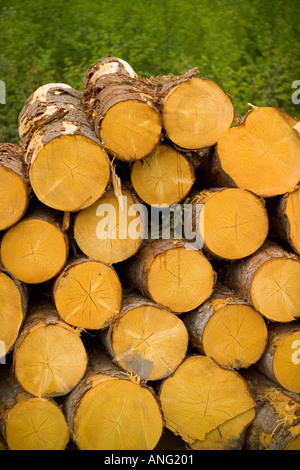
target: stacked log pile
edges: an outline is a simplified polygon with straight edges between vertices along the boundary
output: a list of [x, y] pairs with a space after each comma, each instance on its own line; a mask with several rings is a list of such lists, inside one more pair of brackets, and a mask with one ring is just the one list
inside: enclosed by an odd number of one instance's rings
[[214, 82], [200, 77], [196, 67], [179, 76], [140, 77], [126, 61], [111, 56], [99, 59], [85, 72], [83, 93], [64, 83], [45, 84], [31, 94], [19, 116], [19, 144], [0, 143], [0, 433], [0, 449], [51, 450], [75, 448], [81, 450], [144, 450], [181, 448], [187, 450], [300, 449], [299, 403], [300, 399], [300, 140], [298, 120], [273, 107], [253, 107], [241, 121], [235, 114], [233, 99]]

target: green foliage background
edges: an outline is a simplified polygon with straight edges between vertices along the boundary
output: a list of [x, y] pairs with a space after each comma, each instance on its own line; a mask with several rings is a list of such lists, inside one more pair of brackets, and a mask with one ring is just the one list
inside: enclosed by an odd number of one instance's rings
[[0, 79], [6, 83], [6, 105], [0, 105], [0, 141], [18, 142], [18, 115], [30, 93], [46, 82], [65, 82], [81, 91], [85, 70], [98, 58], [109, 55], [115, 55], [129, 62], [138, 74], [149, 77], [161, 74], [182, 74], [190, 68], [198, 66], [203, 77], [213, 79], [232, 96], [237, 114], [241, 116], [247, 112], [249, 102], [259, 106], [267, 105], [276, 106], [294, 116], [300, 117], [300, 105], [293, 105], [291, 99], [293, 82], [300, 79], [300, 41], [299, 0], [97, 0], [46, 0], [0, 0]]

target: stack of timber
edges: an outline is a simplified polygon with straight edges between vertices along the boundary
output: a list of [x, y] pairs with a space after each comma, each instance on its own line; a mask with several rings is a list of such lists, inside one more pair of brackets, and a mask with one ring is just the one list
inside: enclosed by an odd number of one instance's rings
[[112, 56], [100, 58], [85, 71], [82, 93], [65, 83], [49, 83], [31, 91], [18, 120], [19, 144], [0, 143], [0, 450], [178, 450], [300, 450], [300, 145], [299, 120], [276, 108], [253, 106], [242, 120], [236, 115], [233, 100], [217, 83], [200, 76], [197, 66], [180, 76], [140, 77], [125, 60]]

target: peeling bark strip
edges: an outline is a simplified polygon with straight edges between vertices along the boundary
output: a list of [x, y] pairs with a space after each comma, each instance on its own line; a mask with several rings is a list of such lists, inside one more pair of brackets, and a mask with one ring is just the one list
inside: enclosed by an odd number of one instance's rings
[[260, 359], [266, 347], [268, 338], [268, 332], [266, 324], [261, 314], [255, 310], [252, 306], [220, 283], [217, 283], [210, 298], [195, 310], [184, 315], [183, 320], [189, 332], [190, 341], [192, 346], [196, 348], [199, 352], [211, 357], [219, 364], [234, 369], [246, 368], [255, 363]]
[[220, 279], [239, 294], [243, 298], [247, 300], [257, 310], [270, 320], [278, 322], [290, 322], [300, 315], [300, 259], [295, 255], [284, 250], [279, 246], [267, 240], [254, 254], [244, 259], [239, 260], [232, 263], [223, 263], [219, 270]]
[[100, 333], [101, 340], [114, 361], [124, 370], [144, 381], [153, 380], [159, 380], [171, 375], [178, 365], [184, 360], [188, 345], [188, 333], [182, 321], [172, 313], [148, 299], [136, 293], [128, 293], [123, 296], [122, 307], [120, 313], [111, 324], [109, 328]]
[[190, 311], [198, 306], [210, 296], [215, 282], [215, 274], [211, 265], [207, 258], [191, 244], [182, 240], [177, 240], [157, 239], [146, 243], [141, 249], [127, 265], [126, 274], [131, 286], [135, 288], [143, 295], [151, 299], [155, 302], [178, 314], [184, 312]]
[[161, 437], [163, 427], [163, 419], [159, 403], [152, 388], [143, 383], [141, 383], [122, 371], [101, 351], [91, 351], [89, 355], [89, 365], [85, 377], [65, 399], [65, 412], [72, 436], [79, 449], [84, 450], [153, 450]]
[[300, 399], [299, 395], [288, 392], [270, 380], [263, 374], [252, 368], [242, 373], [257, 404], [256, 409], [256, 417], [246, 432], [245, 439], [245, 450], [299, 450], [300, 436]]
[[26, 391], [37, 397], [51, 397], [62, 396], [70, 392], [79, 382], [85, 373], [88, 360], [87, 354], [79, 332], [61, 320], [56, 310], [49, 304], [42, 304], [31, 308], [14, 348], [13, 357], [14, 372], [19, 382]]
[[28, 207], [31, 191], [27, 174], [27, 170], [23, 160], [23, 154], [21, 146], [9, 143], [0, 144], [0, 230], [5, 230], [7, 229], [19, 221], [25, 213]]
[[62, 410], [53, 399], [38, 398], [24, 391], [18, 382], [15, 376], [11, 374], [7, 367], [5, 370], [1, 369], [0, 378], [0, 413], [1, 417], [0, 426], [0, 430], [9, 450], [65, 450], [70, 437], [70, 432]]
[[60, 211], [73, 212], [89, 206], [104, 193], [110, 177], [110, 167], [108, 157], [99, 140], [94, 133], [93, 127], [85, 112], [81, 103], [82, 93], [65, 84], [47, 84], [36, 90], [28, 99], [19, 116], [19, 128], [20, 140], [24, 153], [24, 158], [27, 165], [32, 188], [38, 198], [43, 204]]

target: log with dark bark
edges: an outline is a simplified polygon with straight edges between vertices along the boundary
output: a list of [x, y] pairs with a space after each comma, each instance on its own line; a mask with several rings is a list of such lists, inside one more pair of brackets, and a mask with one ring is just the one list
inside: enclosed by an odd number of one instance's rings
[[246, 380], [251, 392], [255, 399], [257, 404], [256, 409], [256, 415], [254, 420], [246, 431], [245, 440], [245, 450], [300, 450], [300, 396], [296, 394], [292, 394], [280, 387], [270, 380], [263, 374], [252, 368], [246, 371], [243, 375]]

